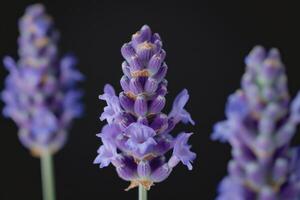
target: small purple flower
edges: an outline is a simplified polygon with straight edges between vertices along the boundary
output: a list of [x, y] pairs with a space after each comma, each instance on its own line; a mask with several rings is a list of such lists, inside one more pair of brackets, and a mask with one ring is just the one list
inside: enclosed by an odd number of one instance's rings
[[2, 93], [2, 99], [5, 104], [3, 112], [4, 116], [11, 118], [19, 127], [19, 137], [24, 146], [30, 149], [33, 154], [39, 156], [45, 151], [56, 152], [63, 146], [67, 136], [67, 131], [71, 124], [72, 118], [79, 117], [82, 111], [82, 107], [79, 101], [83, 93], [75, 88], [77, 82], [83, 80], [83, 76], [75, 67], [76, 61], [73, 56], [69, 56], [59, 59], [57, 48], [57, 44], [59, 37], [58, 33], [54, 28], [53, 20], [45, 13], [45, 9], [40, 3], [27, 7], [25, 14], [19, 21], [20, 36], [18, 40], [19, 48], [19, 59], [16, 63], [11, 57], [5, 57], [3, 61], [5, 66], [9, 72], [9, 74], [5, 81], [5, 88]]
[[196, 158], [196, 154], [190, 151], [190, 145], [187, 144], [189, 137], [193, 134], [189, 133], [182, 133], [178, 135], [175, 141], [173, 155], [170, 160], [169, 163], [170, 166], [175, 166], [180, 160], [184, 165], [188, 166], [188, 169], [191, 170], [193, 169], [191, 162]]
[[101, 121], [106, 120], [110, 125], [117, 116], [120, 113], [121, 109], [118, 97], [115, 95], [115, 91], [111, 85], [107, 84], [104, 88], [104, 94], [99, 96], [99, 99], [104, 100], [106, 101], [107, 105], [104, 109], [104, 111], [101, 116], [100, 119]]
[[194, 125], [195, 124], [190, 115], [184, 108], [184, 107], [187, 102], [189, 98], [188, 92], [185, 88], [183, 91], [179, 93], [177, 97], [175, 99], [173, 105], [173, 107], [169, 115], [169, 118], [172, 118], [174, 122], [172, 123], [176, 124], [181, 121], [184, 123], [188, 123], [188, 122]]
[[[157, 33], [153, 34], [148, 26], [144, 25], [137, 33], [132, 36], [132, 40], [121, 47], [121, 52], [125, 60], [122, 65], [122, 69], [124, 74], [120, 81], [123, 90], [117, 97], [112, 86], [108, 85], [104, 86], [104, 94], [99, 96], [101, 100], [105, 100], [107, 104], [100, 118], [102, 120], [106, 120], [108, 124], [103, 127], [101, 134], [99, 134], [103, 144], [99, 149], [94, 164], [100, 164], [100, 168], [108, 166], [111, 162], [115, 167], [118, 174], [121, 178], [131, 183], [128, 190], [142, 184], [147, 190], [156, 182], [160, 182], [164, 180], [168, 177], [172, 170], [180, 161], [191, 170], [192, 168], [191, 162], [196, 158], [196, 154], [190, 151], [190, 147], [187, 143], [191, 134], [183, 133], [174, 138], [170, 133], [179, 121], [195, 124], [190, 115], [184, 108], [189, 98], [187, 90], [183, 90], [175, 99], [172, 110], [168, 116], [162, 112], [166, 102], [165, 96], [167, 93], [167, 82], [164, 78], [168, 68], [164, 61], [166, 53], [162, 48], [162, 41]], [[173, 149], [173, 154], [168, 161], [165, 154]]]
[[274, 48], [267, 53], [262, 47], [255, 47], [246, 59], [246, 71], [241, 81], [242, 88], [229, 97], [226, 108], [226, 115], [227, 119], [216, 124], [211, 138], [229, 142], [233, 148], [232, 153], [233, 158], [228, 165], [228, 176], [223, 179], [219, 188], [219, 195], [216, 199], [223, 200], [255, 199], [264, 200], [294, 200], [299, 199], [300, 193], [299, 147], [295, 148], [290, 148], [290, 143], [292, 138], [295, 133], [297, 124], [300, 122], [300, 92], [291, 103], [287, 88], [287, 79], [285, 73], [284, 67], [280, 59], [279, 52]]
[[140, 123], [132, 123], [132, 124], [128, 126], [124, 133], [124, 136], [128, 138], [125, 144], [127, 152], [132, 152], [134, 157], [138, 159], [142, 160], [151, 153], [157, 144], [153, 137], [156, 135], [156, 132], [151, 128]]
[[101, 168], [108, 166], [115, 157], [116, 159], [117, 154], [117, 150], [115, 145], [108, 140], [104, 138], [102, 138], [103, 144], [97, 151], [98, 155], [95, 160], [95, 163], [101, 164], [100, 165]]

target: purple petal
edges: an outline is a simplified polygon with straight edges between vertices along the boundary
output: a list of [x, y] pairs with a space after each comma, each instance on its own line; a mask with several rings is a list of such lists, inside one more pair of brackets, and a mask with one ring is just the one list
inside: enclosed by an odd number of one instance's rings
[[149, 109], [149, 113], [154, 113], [152, 114], [160, 113], [163, 108], [164, 108], [166, 101], [165, 97], [160, 95], [156, 97], [151, 103]]
[[246, 96], [240, 91], [239, 91], [229, 96], [228, 102], [226, 108], [226, 116], [229, 118], [233, 117], [234, 118], [238, 120], [243, 119], [248, 113], [248, 104], [246, 100]]
[[124, 128], [121, 130], [124, 130], [132, 123], [136, 121], [136, 120], [130, 113], [126, 112], [123, 112], [119, 114], [116, 118], [115, 123], [120, 125], [120, 127]]
[[274, 181], [279, 182], [283, 180], [286, 176], [288, 172], [288, 161], [286, 159], [282, 158], [278, 158], [275, 162], [273, 172], [273, 177]]
[[151, 168], [148, 161], [140, 161], [137, 167], [137, 172], [140, 178], [145, 178], [149, 177], [149, 176], [151, 172]]
[[121, 86], [125, 93], [126, 92], [130, 91], [129, 81], [130, 83], [130, 81], [128, 77], [124, 75], [124, 77], [123, 75], [120, 81]]
[[154, 130], [144, 125], [137, 123], [132, 123], [127, 129], [125, 133], [128, 137], [135, 138], [136, 140], [141, 142], [156, 135], [156, 134]]
[[272, 188], [270, 187], [265, 186], [265, 187], [262, 188], [260, 193], [259, 198], [261, 200], [276, 200], [278, 199], [276, 194]]
[[133, 58], [132, 57], [136, 56], [135, 50], [134, 49], [129, 43], [125, 43], [122, 47], [121, 49], [121, 53], [124, 58], [129, 62], [131, 62], [129, 61]]
[[57, 119], [48, 109], [44, 108], [40, 108], [33, 114], [33, 118], [31, 128], [32, 133], [36, 136], [41, 143], [46, 143], [44, 142], [48, 141], [54, 131], [55, 132], [58, 128], [58, 123]]
[[166, 64], [164, 63], [160, 68], [156, 74], [152, 76], [154, 77], [153, 78], [157, 80], [159, 82], [163, 80], [166, 75], [167, 71], [168, 68]]
[[136, 33], [132, 36], [132, 41], [134, 45], [136, 45], [145, 41], [149, 41], [151, 39], [151, 35], [152, 33], [150, 27], [146, 25], [144, 25], [141, 29], [141, 30]]
[[291, 104], [291, 117], [294, 122], [299, 123], [300, 121], [300, 93], [299, 91], [297, 95], [294, 99]]
[[131, 91], [136, 95], [137, 95], [143, 92], [143, 87], [140, 79], [138, 78], [132, 78], [130, 81], [129, 85], [130, 89], [130, 91]]
[[156, 131], [156, 132], [160, 133], [165, 131], [168, 127], [168, 119], [166, 115], [164, 114], [158, 114], [153, 120], [153, 121], [150, 125], [150, 127]]
[[161, 67], [162, 65], [162, 63], [165, 57], [165, 52], [163, 51], [161, 52], [156, 54], [152, 56], [153, 57], [149, 60], [148, 69], [151, 73], [152, 74], [156, 74]]
[[140, 116], [139, 118], [138, 116], [137, 122], [144, 125], [149, 126], [149, 121], [147, 117], [145, 116]]
[[147, 101], [145, 97], [141, 95], [139, 95], [136, 99], [134, 105], [134, 109], [135, 113], [139, 116], [145, 116], [148, 111]]
[[156, 47], [157, 48], [155, 44], [145, 41], [146, 42], [141, 43], [137, 45], [136, 46], [136, 51], [137, 55], [140, 59], [142, 61], [148, 61], [153, 55], [156, 51]]
[[246, 189], [235, 179], [231, 177], [225, 177], [221, 182], [218, 189], [221, 194], [217, 199], [218, 200], [239, 200], [250, 199], [254, 199], [256, 198], [256, 194]]
[[257, 65], [257, 64], [262, 62], [266, 55], [266, 53], [263, 47], [259, 46], [254, 47], [253, 49], [247, 57], [246, 57], [245, 61], [246, 65], [251, 66], [251, 67]]
[[76, 58], [74, 56], [70, 55], [63, 57], [60, 63], [61, 70], [61, 72], [62, 70], [60, 80], [66, 84], [66, 83], [71, 81], [72, 83], [75, 79], [75, 81], [83, 81], [84, 79], [84, 78], [83, 74], [76, 70], [75, 71], [75, 66], [77, 62]]
[[107, 105], [104, 109], [104, 111], [101, 116], [100, 119], [102, 121], [106, 119], [107, 120], [109, 124], [111, 124], [119, 113], [123, 111], [122, 110], [120, 106], [119, 98], [115, 95], [115, 92], [112, 86], [108, 84], [104, 86], [104, 94], [99, 96], [99, 99], [104, 100], [106, 101]]
[[156, 145], [156, 141], [152, 138], [156, 134], [154, 130], [142, 124], [138, 123], [132, 123], [127, 129], [124, 134], [129, 138], [126, 143], [127, 147], [138, 157], [142, 157], [151, 151], [154, 146]]
[[192, 134], [193, 133], [180, 133], [175, 140], [173, 154], [173, 156], [180, 160], [183, 164], [187, 166], [189, 170], [192, 170], [192, 167], [191, 162], [196, 158], [196, 154], [190, 151], [191, 145], [190, 147], [187, 143], [189, 138]]
[[116, 95], [115, 92], [114, 88], [109, 84], [106, 84], [104, 87], [104, 94], [110, 95], [111, 96], [115, 96]]
[[170, 174], [172, 170], [173, 169], [169, 168], [168, 164], [165, 164], [163, 165], [158, 168], [153, 172], [152, 172], [150, 177], [153, 182], [161, 182], [167, 178]]
[[150, 94], [152, 94], [157, 90], [158, 86], [158, 82], [154, 79], [150, 77], [146, 80], [146, 81], [144, 89], [146, 90], [144, 91]]
[[181, 121], [185, 123], [189, 122], [194, 125], [195, 124], [190, 115], [184, 108], [184, 107], [188, 100], [189, 99], [189, 95], [187, 90], [185, 88], [183, 91], [178, 94], [174, 101], [172, 110], [171, 111], [169, 115], [169, 118], [173, 118], [174, 120], [174, 124], [179, 123], [177, 122]]
[[135, 111], [134, 110], [134, 100], [133, 100], [126, 95], [125, 96], [124, 92], [121, 92], [119, 96], [119, 99], [120, 103], [124, 110], [131, 112]]
[[14, 58], [8, 57], [10, 56], [5, 56], [3, 60], [3, 63], [7, 70], [8, 70], [13, 73], [16, 72], [17, 72], [16, 63], [13, 59]]
[[122, 70], [124, 74], [125, 75], [130, 78], [131, 78], [131, 76], [130, 67], [126, 61], [125, 60], [122, 64]]
[[120, 178], [125, 179], [123, 180], [129, 181], [133, 180], [137, 178], [137, 165], [133, 159], [128, 157], [124, 157], [123, 160], [123, 164], [119, 167], [116, 168], [118, 174]]
[[167, 133], [163, 134], [160, 134], [156, 137], [155, 138], [156, 143], [157, 143], [155, 147], [155, 154], [158, 155], [163, 155], [168, 152], [171, 148], [173, 148], [174, 141], [173, 137], [169, 134], [165, 134]]
[[139, 57], [135, 56], [131, 57], [128, 61], [129, 65], [130, 65], [130, 69], [132, 75], [132, 72], [138, 71], [143, 69], [143, 65], [142, 62]]
[[156, 92], [157, 95], [165, 96], [166, 95], [168, 91], [167, 90], [167, 86], [163, 83], [161, 83], [158, 87], [157, 91]]
[[104, 145], [102, 145], [98, 150], [98, 152], [97, 150], [98, 155], [94, 161], [94, 164], [100, 164], [100, 168], [102, 168], [106, 167], [110, 164], [116, 153], [116, 151], [115, 149], [111, 149], [108, 147]]
[[211, 134], [211, 139], [214, 140], [218, 140], [222, 142], [224, 142], [228, 141], [228, 140], [232, 134], [232, 131], [230, 126], [228, 122], [229, 121], [222, 121], [215, 124], [213, 130], [214, 131], [212, 135]]
[[247, 163], [247, 165], [245, 167], [246, 175], [249, 182], [249, 184], [251, 184], [255, 186], [256, 187], [262, 187], [265, 183], [265, 178], [264, 176], [265, 172], [262, 167], [258, 166], [260, 165], [254, 162], [249, 162], [251, 163]]

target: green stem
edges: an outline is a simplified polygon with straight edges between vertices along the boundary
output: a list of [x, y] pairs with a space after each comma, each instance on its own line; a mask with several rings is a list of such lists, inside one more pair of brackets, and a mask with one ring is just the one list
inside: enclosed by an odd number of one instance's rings
[[147, 200], [147, 191], [140, 183], [139, 188], [139, 200]]
[[50, 152], [46, 151], [41, 156], [41, 175], [42, 179], [43, 195], [43, 200], [55, 200], [55, 192], [53, 171], [53, 167], [52, 156]]

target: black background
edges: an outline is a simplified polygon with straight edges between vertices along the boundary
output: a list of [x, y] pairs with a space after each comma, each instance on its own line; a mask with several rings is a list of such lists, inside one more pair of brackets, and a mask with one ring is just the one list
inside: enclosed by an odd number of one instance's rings
[[[98, 118], [105, 104], [99, 101], [98, 97], [105, 83], [111, 83], [120, 92], [119, 80], [122, 74], [120, 48], [143, 24], [147, 24], [162, 37], [167, 55], [166, 61], [169, 67], [167, 78], [169, 82], [166, 111], [168, 112], [176, 94], [184, 88], [188, 89], [191, 97], [187, 107], [196, 122], [196, 126], [180, 126], [176, 131], [186, 130], [195, 132], [190, 141], [193, 145], [193, 149], [198, 155], [193, 171], [188, 171], [185, 166], [179, 165], [167, 180], [154, 186], [149, 193], [149, 199], [165, 200], [194, 199], [211, 199], [215, 197], [218, 183], [226, 173], [227, 162], [230, 158], [230, 146], [211, 141], [209, 137], [214, 123], [224, 118], [224, 105], [228, 96], [239, 87], [239, 82], [244, 69], [244, 58], [254, 45], [261, 44], [268, 48], [275, 46], [281, 50], [289, 78], [290, 91], [293, 97], [300, 87], [300, 62], [299, 57], [300, 35], [297, 31], [300, 19], [299, 8], [290, 1], [240, 1], [234, 2], [226, 1], [192, 2], [184, 1], [167, 3], [163, 1], [143, 1], [135, 2], [125, 1], [121, 3], [110, 1], [51, 1], [44, 2], [49, 13], [53, 16], [62, 36], [60, 46], [62, 53], [73, 52], [79, 59], [79, 68], [87, 78], [83, 85], [85, 92], [84, 102], [86, 106], [86, 113], [80, 120], [76, 120], [70, 132], [69, 142], [55, 157], [57, 200], [66, 200], [87, 199], [91, 200], [108, 199], [137, 199], [137, 190], [126, 192], [122, 191], [129, 184], [117, 177], [113, 167], [101, 169], [92, 164], [100, 141], [95, 136], [104, 124]], [[28, 199], [33, 200], [41, 199], [39, 160], [30, 156], [27, 150], [20, 145], [17, 136], [17, 129], [12, 121], [1, 118], [0, 131], [0, 200]], [[0, 58], [8, 54], [17, 58], [17, 49], [16, 40], [18, 36], [17, 21], [24, 11], [24, 7], [36, 1], [1, 0], [0, 13]], [[3, 82], [7, 73], [1, 64], [0, 71], [0, 88], [3, 88]], [[300, 143], [300, 137], [296, 136], [294, 143]]]

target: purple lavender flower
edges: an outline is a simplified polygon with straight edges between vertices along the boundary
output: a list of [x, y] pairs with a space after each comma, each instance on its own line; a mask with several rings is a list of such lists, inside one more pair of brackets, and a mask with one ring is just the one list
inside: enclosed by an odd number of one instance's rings
[[[174, 138], [170, 133], [177, 123], [181, 121], [185, 123], [194, 123], [190, 115], [184, 108], [189, 98], [187, 90], [183, 90], [175, 99], [172, 110], [168, 116], [162, 112], [166, 102], [165, 96], [167, 92], [167, 82], [164, 78], [167, 71], [167, 65], [163, 62], [166, 54], [162, 47], [162, 42], [159, 35], [156, 33], [152, 35], [150, 28], [145, 25], [136, 33], [132, 36], [132, 40], [121, 47], [121, 52], [126, 61], [123, 62], [122, 67], [124, 74], [120, 81], [123, 91], [117, 96], [112, 86], [108, 85], [104, 86], [104, 94], [99, 97], [101, 100], [105, 100], [107, 104], [100, 118], [102, 120], [107, 120], [108, 124], [102, 128], [102, 132], [98, 135], [101, 139], [103, 144], [99, 149], [94, 163], [99, 164], [101, 168], [107, 166], [111, 163], [115, 166], [118, 174], [121, 178], [127, 181], [132, 181], [128, 189], [130, 189], [142, 184], [148, 190], [154, 182], [160, 182], [164, 180], [168, 177], [172, 170], [180, 161], [191, 169], [193, 168], [191, 164], [197, 155], [190, 151], [190, 147], [187, 143], [191, 133], [182, 133]], [[164, 155], [173, 148], [173, 154], [169, 160]]]
[[31, 150], [34, 155], [40, 155], [46, 150], [53, 153], [59, 150], [63, 145], [67, 136], [67, 131], [74, 117], [79, 117], [82, 107], [79, 101], [81, 95], [81, 91], [75, 89], [76, 83], [83, 79], [83, 75], [75, 69], [76, 59], [72, 56], [66, 56], [60, 60], [58, 55], [57, 44], [59, 37], [58, 33], [55, 29], [51, 17], [46, 14], [43, 6], [38, 3], [27, 8], [25, 14], [19, 21], [20, 36], [18, 40], [19, 48], [18, 52], [20, 59], [16, 62], [10, 57], [4, 57], [4, 64], [9, 72], [5, 82], [5, 88], [2, 94], [2, 98], [5, 104], [3, 114], [7, 117], [11, 118], [19, 127], [19, 137], [23, 145]]
[[291, 103], [287, 87], [287, 79], [285, 73], [284, 67], [280, 59], [279, 52], [275, 49], [271, 49], [268, 53], [261, 47], [255, 47], [245, 61], [247, 67], [241, 83], [242, 88], [229, 97], [226, 108], [226, 114], [227, 120], [217, 123], [214, 128], [214, 132], [211, 138], [229, 142], [232, 147], [232, 159], [228, 165], [228, 176], [224, 178], [219, 187], [219, 195], [216, 199], [223, 200], [240, 200], [244, 199], [271, 200], [295, 200], [299, 199], [300, 193], [300, 154], [299, 147], [290, 147], [290, 143], [300, 119], [300, 92], [297, 96]]

